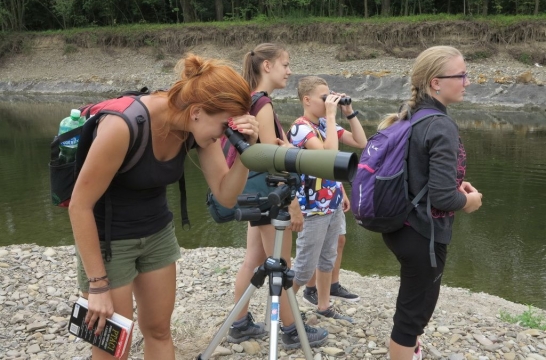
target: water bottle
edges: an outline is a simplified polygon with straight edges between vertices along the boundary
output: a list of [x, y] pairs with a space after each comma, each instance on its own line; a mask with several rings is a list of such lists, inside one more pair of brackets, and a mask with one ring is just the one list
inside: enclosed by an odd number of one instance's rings
[[[79, 139], [79, 135], [65, 141], [60, 144], [60, 153], [59, 157], [61, 164], [68, 163], [74, 161], [76, 156], [77, 147]], [[69, 117], [64, 118], [60, 123], [59, 131], [59, 135], [81, 126], [82, 126], [85, 121], [85, 117], [81, 117], [81, 111], [77, 109], [72, 109]]]

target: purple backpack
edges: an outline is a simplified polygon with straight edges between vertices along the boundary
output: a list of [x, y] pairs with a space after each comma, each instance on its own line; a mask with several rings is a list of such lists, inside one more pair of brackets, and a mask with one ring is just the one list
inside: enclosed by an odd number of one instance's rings
[[352, 184], [351, 201], [351, 209], [356, 219], [358, 224], [371, 231], [383, 233], [389, 233], [402, 228], [411, 210], [416, 207], [428, 190], [427, 184], [413, 200], [409, 200], [407, 177], [407, 159], [411, 134], [413, 126], [422, 121], [433, 116], [444, 116], [446, 115], [434, 109], [422, 109], [413, 114], [410, 120], [399, 121], [387, 128], [379, 131], [371, 137], [361, 155], [356, 175]]

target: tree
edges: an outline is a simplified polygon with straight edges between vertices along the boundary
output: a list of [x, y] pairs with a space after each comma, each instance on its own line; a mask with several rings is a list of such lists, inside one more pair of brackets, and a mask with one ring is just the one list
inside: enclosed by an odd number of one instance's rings
[[390, 14], [390, 0], [382, 0], [381, 13], [382, 16], [389, 16]]
[[215, 0], [215, 5], [216, 21], [222, 21], [223, 19], [223, 0]]
[[0, 0], [0, 21], [2, 21], [2, 28], [6, 27], [8, 30], [22, 31], [25, 27], [24, 23], [25, 11], [28, 4], [28, 0]]
[[368, 8], [368, 0], [364, 0], [364, 17], [367, 18], [369, 17]]
[[537, 16], [538, 14], [539, 8], [539, 4], [540, 0], [535, 0], [535, 4], [534, 15]]
[[74, 0], [55, 0], [53, 3], [53, 8], [55, 13], [61, 17], [63, 29], [68, 29], [70, 20], [73, 15]]
[[186, 23], [195, 21], [195, 18], [192, 3], [191, 5], [191, 0], [179, 0], [181, 1], [181, 5], [183, 16], [183, 21]]
[[488, 0], [483, 0], [482, 9], [482, 14], [483, 16], [487, 16], [488, 14]]

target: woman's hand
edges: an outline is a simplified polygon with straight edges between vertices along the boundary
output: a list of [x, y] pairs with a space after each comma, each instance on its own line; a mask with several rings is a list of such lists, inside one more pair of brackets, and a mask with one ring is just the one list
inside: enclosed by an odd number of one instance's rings
[[[106, 322], [106, 318], [110, 318], [114, 314], [114, 309], [110, 291], [99, 294], [88, 294], [88, 311], [86, 316], [85, 321], [89, 329], [92, 329], [96, 322], [99, 322], [95, 332], [96, 335], [100, 334], [104, 329]], [[90, 286], [94, 286], [92, 283]]]
[[248, 114], [240, 116], [231, 118], [231, 122], [238, 132], [244, 135], [250, 145], [256, 144], [258, 138], [259, 126], [257, 121], [254, 116]]

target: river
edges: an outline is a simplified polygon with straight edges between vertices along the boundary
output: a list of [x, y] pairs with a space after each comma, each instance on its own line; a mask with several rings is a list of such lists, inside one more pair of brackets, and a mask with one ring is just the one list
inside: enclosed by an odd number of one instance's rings
[[[518, 109], [502, 109], [458, 106], [450, 110], [451, 115], [457, 120], [468, 157], [466, 178], [484, 194], [483, 205], [479, 211], [472, 214], [457, 213], [452, 240], [443, 282], [447, 285], [493, 294], [515, 302], [532, 305], [546, 309], [546, 223], [546, 114], [542, 111], [525, 111]], [[66, 209], [54, 207], [50, 202], [48, 163], [49, 145], [61, 119], [68, 115], [72, 107], [98, 100], [97, 97], [61, 97], [50, 98], [43, 96], [35, 98], [15, 97], [0, 103], [0, 245], [35, 243], [46, 246], [72, 245], [73, 241]], [[245, 246], [246, 225], [236, 222], [220, 225], [215, 224], [208, 215], [205, 205], [206, 184], [199, 169], [197, 157], [193, 154], [186, 164], [188, 205], [192, 229], [188, 231], [176, 228], [180, 245], [184, 248]], [[384, 245], [379, 235], [360, 228], [349, 213], [347, 217], [347, 240], [342, 267], [366, 275], [397, 275], [398, 267], [397, 261]], [[362, 112], [361, 118], [368, 137], [372, 135], [381, 115], [396, 110], [397, 104], [370, 101], [357, 103], [353, 106]], [[292, 101], [276, 101], [275, 107], [286, 130], [301, 111], [300, 105]], [[179, 224], [178, 189], [174, 186], [168, 189], [169, 202]]]

